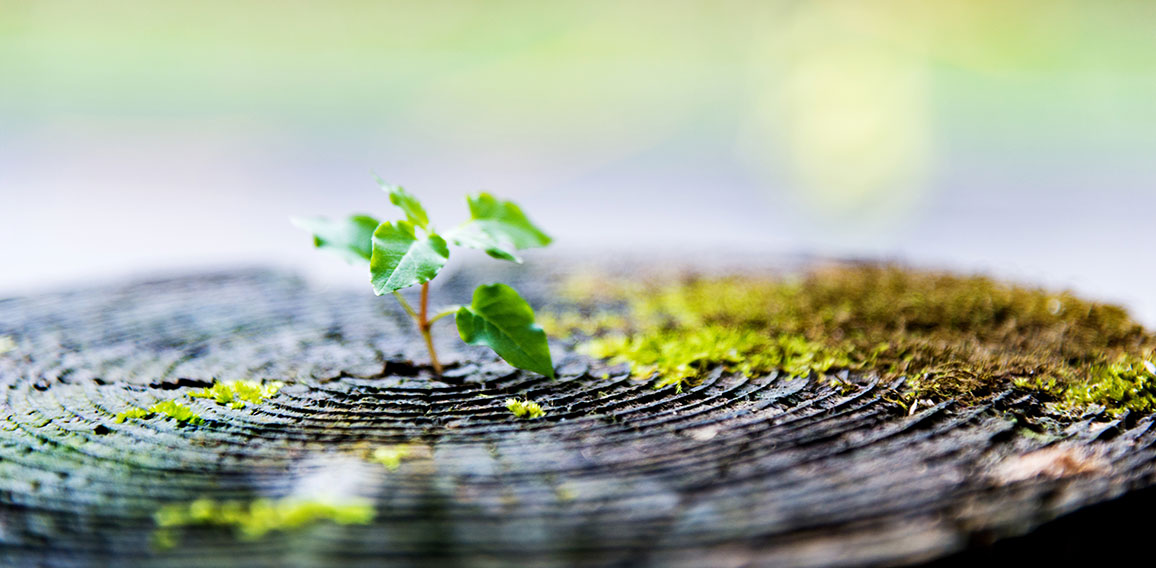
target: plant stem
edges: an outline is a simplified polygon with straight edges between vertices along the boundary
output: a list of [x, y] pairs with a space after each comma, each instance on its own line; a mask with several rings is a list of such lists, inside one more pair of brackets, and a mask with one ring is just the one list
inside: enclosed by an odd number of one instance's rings
[[419, 321], [418, 320], [418, 315], [399, 291], [394, 291], [393, 294], [397, 300], [404, 309], [415, 322]]
[[430, 355], [432, 365], [437, 376], [442, 376], [443, 369], [437, 357], [432, 338], [431, 329], [433, 322], [453, 312], [449, 310], [435, 315], [432, 319], [428, 317], [428, 282], [422, 285], [419, 310], [414, 309], [399, 291], [394, 291], [393, 294], [402, 307], [414, 321], [425, 342]]
[[437, 357], [430, 330], [433, 322], [427, 318], [428, 310], [428, 303], [429, 283], [427, 282], [422, 284], [420, 301], [420, 309], [417, 322], [420, 331], [425, 341], [436, 376], [441, 376], [443, 369]]
[[436, 314], [429, 319], [429, 323], [432, 324], [442, 318], [456, 313], [460, 307], [456, 305], [448, 308]]

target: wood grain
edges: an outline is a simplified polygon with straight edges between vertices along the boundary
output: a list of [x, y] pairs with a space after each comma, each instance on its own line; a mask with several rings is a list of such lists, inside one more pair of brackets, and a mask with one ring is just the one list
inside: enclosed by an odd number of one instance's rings
[[[1032, 530], [1059, 516], [1152, 485], [1156, 451], [1151, 416], [1089, 417], [1066, 426], [1055, 440], [1028, 432], [1040, 416], [1038, 402], [1009, 390], [969, 408], [949, 401], [908, 414], [890, 401], [899, 385], [848, 376], [856, 388], [843, 392], [818, 380], [736, 376], [719, 371], [681, 394], [629, 379], [624, 369], [582, 357], [557, 344], [558, 381], [514, 371], [484, 351], [457, 345], [448, 326], [439, 330], [451, 382], [433, 381], [423, 366], [420, 339], [384, 301], [367, 293], [319, 292], [283, 274], [255, 271], [191, 277], [0, 301], [0, 334], [13, 338], [16, 348], [0, 356], [0, 564], [7, 566], [627, 566], [741, 566], [902, 565], [929, 561]], [[377, 516], [368, 526], [320, 523], [246, 542], [222, 527], [187, 527], [172, 548], [155, 548], [153, 515], [160, 507], [206, 498], [240, 501], [310, 494], [321, 490], [371, 499]], [[202, 400], [189, 402], [208, 422], [195, 428], [158, 418], [115, 423], [116, 412], [183, 394], [216, 380], [256, 379], [285, 381], [282, 392], [256, 408], [234, 410]], [[394, 471], [364, 458], [374, 448], [406, 443], [416, 450]], [[512, 395], [539, 401], [549, 414], [541, 420], [517, 421], [502, 405]], [[459, 275], [438, 292], [462, 297], [469, 275]]]

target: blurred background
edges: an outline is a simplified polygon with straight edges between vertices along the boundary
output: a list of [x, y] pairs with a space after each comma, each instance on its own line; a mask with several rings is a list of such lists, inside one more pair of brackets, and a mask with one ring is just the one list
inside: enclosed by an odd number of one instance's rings
[[308, 236], [288, 224], [289, 215], [393, 214], [370, 172], [411, 189], [447, 227], [466, 215], [462, 194], [484, 188], [517, 201], [556, 238], [561, 253], [684, 251], [691, 262], [718, 254], [748, 254], [752, 258], [806, 254], [892, 259], [1073, 289], [1087, 296], [1124, 304], [1150, 326], [1156, 323], [1156, 7], [1152, 1], [1070, 0], [624, 2], [496, 1], [478, 2], [260, 1], [0, 0], [0, 297], [156, 273], [262, 264], [292, 269], [332, 285], [364, 285], [367, 275], [311, 249]]

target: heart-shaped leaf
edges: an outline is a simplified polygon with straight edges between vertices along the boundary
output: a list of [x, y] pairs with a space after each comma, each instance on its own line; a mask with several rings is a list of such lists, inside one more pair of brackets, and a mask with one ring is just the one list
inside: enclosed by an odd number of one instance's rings
[[500, 200], [485, 192], [467, 198], [472, 220], [452, 231], [450, 239], [457, 245], [485, 250], [491, 257], [518, 262], [522, 261], [512, 251], [549, 245], [552, 239], [532, 223], [514, 202]]
[[461, 339], [468, 344], [488, 346], [512, 366], [554, 378], [555, 374], [545, 332], [534, 321], [534, 310], [514, 289], [504, 284], [496, 283], [476, 287], [471, 305], [460, 307], [456, 314], [456, 322]]
[[377, 180], [382, 189], [387, 192], [391, 203], [401, 209], [405, 214], [408, 221], [414, 225], [423, 229], [427, 228], [429, 224], [429, 218], [424, 208], [418, 199], [400, 186], [394, 186], [386, 184], [380, 177]]
[[345, 220], [335, 221], [320, 217], [310, 218], [292, 218], [291, 223], [313, 234], [315, 247], [329, 250], [351, 263], [370, 261], [372, 254], [372, 237], [380, 222], [372, 217], [361, 215], [354, 215]]
[[434, 278], [447, 261], [449, 253], [445, 239], [435, 234], [429, 234], [421, 238], [416, 236], [414, 226], [406, 220], [393, 223], [388, 222], [380, 224], [372, 236], [372, 253], [370, 261], [371, 281], [376, 294], [381, 295], [427, 282]]

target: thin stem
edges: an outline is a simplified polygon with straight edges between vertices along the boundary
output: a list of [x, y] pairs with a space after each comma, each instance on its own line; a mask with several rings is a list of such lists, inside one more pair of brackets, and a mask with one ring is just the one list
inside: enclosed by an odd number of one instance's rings
[[420, 321], [423, 326], [426, 324], [427, 320], [428, 298], [429, 282], [422, 283], [420, 299]]
[[394, 296], [407, 313], [418, 323], [418, 315], [412, 307], [404, 297], [399, 291], [394, 291], [393, 294]]
[[442, 318], [456, 313], [460, 306], [451, 306], [436, 314], [428, 320], [431, 325], [438, 320]]
[[418, 323], [419, 329], [425, 341], [431, 360], [436, 375], [441, 377], [443, 369], [437, 357], [430, 330], [432, 323], [427, 317], [428, 309], [429, 282], [427, 282], [422, 284], [420, 300], [420, 311], [418, 317]]

